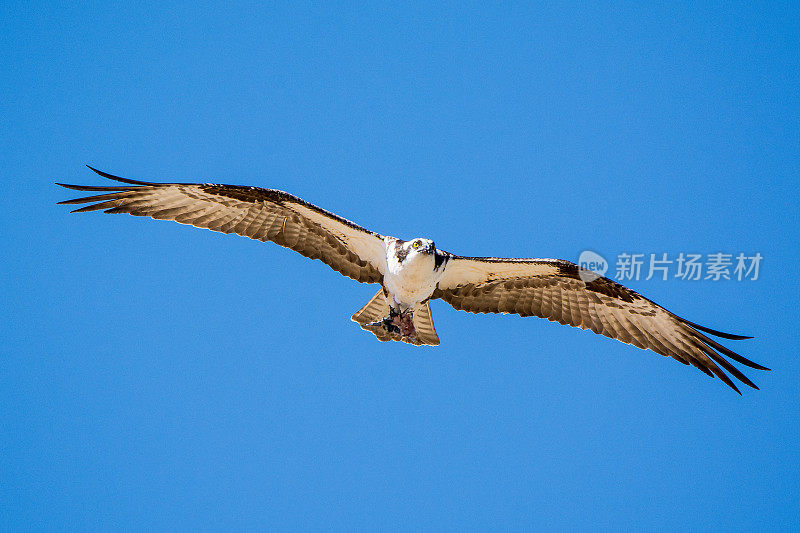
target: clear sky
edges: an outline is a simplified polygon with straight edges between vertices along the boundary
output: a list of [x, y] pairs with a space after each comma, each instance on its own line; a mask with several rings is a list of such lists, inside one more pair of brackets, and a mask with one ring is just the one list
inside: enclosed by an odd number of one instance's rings
[[[518, 3], [490, 8], [478, 3], [320, 6], [307, 3], [48, 3], [10, 1], [0, 6], [0, 201], [3, 297], [0, 344], [0, 530], [166, 529], [373, 530], [597, 529], [787, 530], [800, 525], [800, 362], [796, 305], [800, 145], [800, 10], [796, 3], [627, 3], [587, 7], [581, 2], [552, 8]], [[669, 274], [624, 283], [689, 320], [756, 339], [724, 343], [774, 371], [745, 371], [762, 389], [743, 388], [743, 397], [693, 368], [597, 335], [533, 318], [469, 315], [436, 301], [431, 308], [442, 345], [433, 349], [377, 341], [348, 318], [376, 292], [286, 249], [171, 223], [97, 213], [73, 215], [55, 202], [76, 196], [52, 182], [103, 184], [84, 164], [132, 178], [171, 181], [213, 181], [283, 189], [383, 234], [432, 237], [440, 248], [458, 254], [562, 258], [574, 261], [587, 249], [607, 259], [611, 276], [621, 253], [675, 259], [681, 254], [761, 254], [758, 279], [688, 280]]]

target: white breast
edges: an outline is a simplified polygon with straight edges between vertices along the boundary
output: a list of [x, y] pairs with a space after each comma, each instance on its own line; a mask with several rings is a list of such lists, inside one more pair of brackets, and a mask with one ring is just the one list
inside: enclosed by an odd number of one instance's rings
[[442, 272], [434, 272], [434, 255], [428, 254], [411, 252], [402, 262], [398, 262], [390, 246], [387, 255], [387, 270], [384, 276], [384, 285], [394, 299], [403, 309], [412, 307], [430, 297], [436, 287], [437, 283], [441, 277]]

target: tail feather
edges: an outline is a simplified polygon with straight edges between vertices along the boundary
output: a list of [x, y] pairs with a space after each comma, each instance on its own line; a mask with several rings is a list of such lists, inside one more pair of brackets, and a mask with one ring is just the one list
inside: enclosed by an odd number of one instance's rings
[[381, 288], [367, 304], [358, 311], [352, 315], [351, 319], [359, 324], [362, 328], [375, 334], [379, 341], [384, 342], [391, 340], [400, 340], [400, 335], [395, 333], [390, 333], [380, 327], [374, 326], [367, 326], [367, 324], [380, 320], [389, 314], [390, 308]]
[[429, 302], [418, 305], [413, 314], [414, 325], [417, 335], [413, 338], [401, 336], [399, 333], [389, 332], [379, 326], [369, 326], [368, 324], [379, 321], [390, 314], [390, 307], [381, 288], [369, 302], [358, 311], [352, 315], [351, 319], [359, 324], [363, 329], [372, 333], [382, 342], [393, 341], [400, 341], [416, 345], [436, 345], [440, 343], [432, 321]]
[[434, 327], [431, 314], [429, 300], [418, 306], [414, 311], [414, 327], [416, 331], [418, 340], [423, 344], [430, 345], [439, 345], [440, 341]]

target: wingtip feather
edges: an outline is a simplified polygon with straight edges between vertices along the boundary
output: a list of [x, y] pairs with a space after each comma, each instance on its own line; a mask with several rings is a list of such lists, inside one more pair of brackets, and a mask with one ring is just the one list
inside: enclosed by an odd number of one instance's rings
[[85, 166], [96, 173], [104, 177], [110, 177], [110, 175], [91, 166], [87, 164]]
[[136, 185], [156, 185], [155, 183], [142, 181], [125, 178], [108, 173], [95, 168], [87, 164], [86, 167], [93, 171], [99, 175], [108, 179], [124, 183]]
[[718, 337], [723, 338], [730, 340], [745, 340], [755, 338], [752, 336], [747, 336], [728, 333], [723, 332], [706, 327], [687, 320], [680, 317], [676, 317], [686, 324], [694, 328], [704, 332]]
[[56, 185], [69, 189], [74, 190], [82, 190], [80, 185], [67, 184], [65, 183], [55, 182]]

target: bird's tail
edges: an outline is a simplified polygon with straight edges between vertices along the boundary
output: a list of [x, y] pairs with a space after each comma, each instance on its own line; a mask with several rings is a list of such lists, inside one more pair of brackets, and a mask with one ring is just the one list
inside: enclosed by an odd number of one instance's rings
[[372, 332], [381, 342], [394, 341], [401, 341], [416, 345], [438, 345], [440, 342], [432, 321], [429, 302], [420, 303], [413, 311], [413, 322], [416, 335], [412, 337], [404, 336], [396, 332], [390, 332], [379, 325], [372, 325], [372, 323], [379, 322], [390, 314], [390, 306], [381, 288], [369, 302], [353, 315], [351, 319], [356, 322], [365, 330]]
[[421, 344], [430, 345], [439, 345], [440, 343], [437, 333], [436, 333], [432, 319], [429, 301], [423, 303], [418, 305], [414, 311], [413, 318], [414, 325], [417, 337]]

